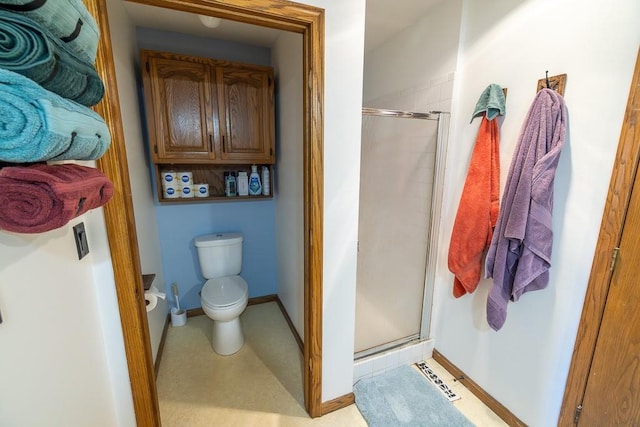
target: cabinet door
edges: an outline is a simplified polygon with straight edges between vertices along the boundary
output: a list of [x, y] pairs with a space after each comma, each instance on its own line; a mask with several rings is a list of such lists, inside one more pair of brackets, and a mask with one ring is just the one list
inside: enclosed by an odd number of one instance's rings
[[212, 110], [215, 94], [213, 90], [211, 68], [205, 64], [165, 58], [153, 57], [148, 59], [152, 93], [154, 125], [149, 126], [155, 130], [155, 135], [150, 131], [151, 144], [155, 162], [159, 163], [178, 160], [215, 160], [214, 140], [216, 133], [214, 127]]
[[254, 163], [274, 163], [274, 148], [273, 83], [272, 72], [265, 70], [230, 66], [232, 67], [218, 67], [216, 73], [218, 88], [218, 108], [222, 140], [222, 144], [220, 156], [224, 160], [239, 161], [250, 161]]

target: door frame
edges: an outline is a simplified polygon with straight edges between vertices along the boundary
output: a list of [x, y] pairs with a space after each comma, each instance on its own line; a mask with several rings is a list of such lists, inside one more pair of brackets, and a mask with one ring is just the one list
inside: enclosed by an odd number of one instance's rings
[[[323, 196], [323, 155], [324, 41], [324, 10], [312, 6], [280, 0], [128, 0], [132, 2], [222, 18], [301, 34], [303, 38], [303, 119], [304, 263], [304, 331], [303, 364], [304, 392], [306, 410], [312, 418], [323, 415], [321, 391], [322, 340]], [[104, 212], [111, 256], [136, 420], [138, 426], [159, 426], [161, 422], [143, 293], [143, 287], [126, 153], [112, 47], [109, 28], [106, 0], [84, 0], [88, 10], [96, 18], [102, 35], [99, 44], [96, 68], [105, 85], [105, 97], [94, 109], [107, 121], [112, 137], [112, 146], [96, 164], [114, 184], [114, 196], [104, 208]]]
[[558, 426], [573, 426], [577, 409], [583, 401], [601, 322], [603, 317], [611, 280], [613, 273], [610, 268], [614, 251], [621, 239], [634, 182], [637, 176], [640, 159], [640, 50], [639, 50], [632, 81], [607, 198], [591, 271], [570, 368], [565, 389]]

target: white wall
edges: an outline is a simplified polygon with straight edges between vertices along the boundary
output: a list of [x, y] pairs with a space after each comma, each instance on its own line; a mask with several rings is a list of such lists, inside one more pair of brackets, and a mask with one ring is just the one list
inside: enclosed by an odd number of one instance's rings
[[[135, 28], [125, 11], [123, 3], [110, 1], [108, 5], [109, 21], [120, 103], [121, 114], [127, 154], [129, 176], [132, 194], [141, 267], [143, 274], [156, 274], [153, 284], [160, 292], [166, 292], [161, 261], [160, 247], [150, 172], [142, 136], [140, 113], [138, 101], [135, 70], [139, 61], [139, 52], [137, 48]], [[156, 358], [168, 312], [166, 300], [159, 300], [158, 306], [148, 313], [148, 321], [153, 360]]]
[[[460, 61], [456, 77], [443, 214], [443, 228], [433, 318], [436, 348], [523, 421], [532, 426], [556, 425], [603, 210], [640, 39], [640, 4], [635, 0], [618, 1], [605, 7], [595, 0], [581, 1], [576, 0], [550, 1], [464, 1]], [[452, 276], [447, 269], [448, 243], [472, 148], [480, 121], [468, 124], [479, 95], [488, 84], [497, 83], [508, 88], [506, 114], [501, 129], [501, 174], [503, 187], [523, 120], [534, 98], [538, 78], [543, 78], [546, 69], [550, 75], [568, 73], [565, 97], [569, 115], [567, 138], [556, 174], [553, 223], [554, 239], [550, 282], [547, 289], [526, 294], [517, 302], [509, 304], [507, 322], [499, 332], [491, 331], [486, 323], [485, 304], [491, 281], [482, 280], [476, 293], [456, 300], [452, 296]]]
[[[415, 23], [373, 50], [365, 53], [364, 94], [365, 106], [370, 106], [371, 102], [381, 98], [398, 97], [409, 102], [399, 102], [392, 105], [380, 105], [380, 107], [396, 109], [409, 109], [413, 111], [423, 111], [427, 108], [432, 109], [438, 108], [449, 112], [449, 104], [441, 105], [432, 105], [443, 99], [447, 101], [451, 99], [452, 83], [440, 88], [440, 85], [453, 80], [452, 72], [456, 69], [462, 0], [450, 0], [436, 4], [423, 18], [417, 17]], [[409, 98], [415, 92], [427, 90], [425, 94], [417, 94], [417, 98], [425, 98], [426, 103], [411, 103]], [[409, 91], [410, 87], [417, 89]], [[438, 94], [442, 89], [443, 95]]]
[[352, 392], [355, 295], [356, 251], [358, 212], [359, 171], [362, 93], [365, 0], [334, 1], [330, 0], [315, 0], [301, 2], [325, 9], [325, 80], [324, 103], [324, 204], [323, 295], [322, 400], [327, 401]]
[[[3, 322], [0, 326], [0, 375], [2, 382], [0, 389], [0, 426], [66, 426], [70, 425], [131, 426], [135, 424], [132, 400], [105, 226], [102, 210], [96, 209], [71, 221], [68, 225], [46, 233], [26, 235], [0, 231], [0, 306]], [[81, 222], [85, 223], [90, 253], [79, 261], [71, 227]]]
[[304, 200], [303, 183], [303, 112], [302, 35], [285, 31], [278, 38], [271, 50], [275, 77], [277, 98], [276, 103], [276, 159], [275, 172], [273, 177], [275, 188], [274, 192], [276, 216], [276, 245], [278, 270], [277, 293], [296, 329], [300, 337], [304, 340], [304, 228], [303, 204]]

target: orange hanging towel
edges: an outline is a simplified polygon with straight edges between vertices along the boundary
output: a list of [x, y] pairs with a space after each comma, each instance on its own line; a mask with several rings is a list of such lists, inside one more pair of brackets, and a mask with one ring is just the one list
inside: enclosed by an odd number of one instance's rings
[[488, 120], [484, 114], [480, 126], [455, 220], [452, 233], [448, 256], [448, 268], [455, 276], [453, 288], [453, 295], [457, 298], [465, 294], [474, 292], [479, 282], [481, 274], [483, 253], [490, 245], [494, 228], [497, 221], [499, 209], [499, 136], [497, 120]]

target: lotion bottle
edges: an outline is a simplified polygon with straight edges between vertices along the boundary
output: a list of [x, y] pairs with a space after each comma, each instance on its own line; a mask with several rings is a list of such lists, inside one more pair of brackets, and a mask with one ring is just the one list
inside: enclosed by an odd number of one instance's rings
[[251, 169], [251, 173], [249, 179], [249, 195], [253, 196], [262, 195], [262, 187], [259, 174], [258, 173], [256, 165], [252, 165]]

